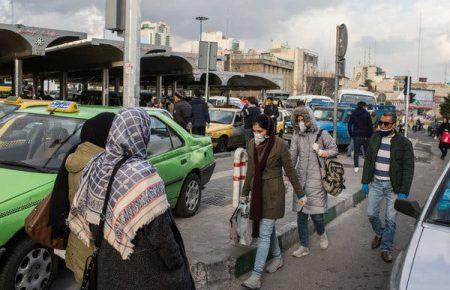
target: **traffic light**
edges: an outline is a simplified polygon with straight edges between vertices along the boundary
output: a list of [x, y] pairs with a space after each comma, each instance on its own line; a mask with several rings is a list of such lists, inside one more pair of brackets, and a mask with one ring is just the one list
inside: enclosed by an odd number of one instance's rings
[[407, 95], [408, 81], [409, 83], [409, 87], [411, 91], [411, 86], [412, 82], [411, 77], [405, 77], [404, 80], [404, 84], [403, 95], [407, 96], [405, 95]]
[[409, 103], [414, 103], [415, 101], [415, 99], [414, 99], [416, 95], [415, 93], [411, 93], [410, 91], [409, 96]]

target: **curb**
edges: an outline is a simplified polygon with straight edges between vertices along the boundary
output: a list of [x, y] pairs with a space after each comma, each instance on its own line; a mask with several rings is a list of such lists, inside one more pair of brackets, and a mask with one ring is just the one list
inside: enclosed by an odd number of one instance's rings
[[[191, 270], [197, 289], [208, 289], [219, 283], [232, 280], [237, 278], [252, 270], [257, 248], [251, 248], [235, 257], [229, 256], [210, 264], [193, 261]], [[339, 216], [363, 201], [366, 197], [361, 191], [351, 194], [345, 194], [341, 197], [337, 204], [330, 208], [325, 215], [325, 223], [328, 224]], [[297, 222], [291, 222], [278, 230], [278, 237], [281, 249], [284, 252], [298, 242]], [[309, 222], [309, 229], [310, 235], [314, 233], [313, 223]]]
[[231, 157], [232, 156], [232, 152], [225, 152], [221, 153], [216, 153], [213, 155], [215, 159], [219, 159]]

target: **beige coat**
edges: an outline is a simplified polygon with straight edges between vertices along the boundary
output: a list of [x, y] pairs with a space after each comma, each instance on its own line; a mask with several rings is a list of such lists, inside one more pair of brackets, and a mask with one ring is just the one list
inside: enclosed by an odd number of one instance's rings
[[[83, 170], [89, 161], [96, 155], [104, 150], [104, 149], [89, 142], [84, 142], [77, 147], [76, 151], [68, 156], [65, 166], [69, 174], [69, 200], [72, 201], [78, 188], [79, 181]], [[84, 269], [86, 260], [93, 252], [93, 247], [86, 247], [84, 243], [79, 240], [73, 233], [70, 233], [66, 252], [66, 260], [65, 260], [67, 268], [74, 272], [75, 278], [78, 283], [82, 283]]]
[[[263, 181], [262, 184], [263, 191], [262, 195], [263, 207], [262, 217], [268, 219], [278, 219], [283, 217], [285, 212], [285, 200], [286, 190], [283, 179], [283, 168], [292, 185], [294, 190], [298, 197], [303, 196], [303, 191], [295, 170], [292, 164], [291, 157], [289, 153], [289, 149], [284, 141], [280, 137], [275, 137], [275, 143], [268, 157], [267, 163], [262, 176]], [[254, 160], [253, 156], [255, 148], [255, 143], [253, 138], [249, 143], [248, 158], [247, 173], [243, 188], [243, 195], [247, 196], [252, 189], [254, 172]], [[264, 151], [259, 153], [259, 158], [261, 159]]]

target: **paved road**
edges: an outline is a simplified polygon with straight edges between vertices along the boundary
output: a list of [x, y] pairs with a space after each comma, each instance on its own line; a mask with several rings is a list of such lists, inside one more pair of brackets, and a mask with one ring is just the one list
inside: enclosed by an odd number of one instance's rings
[[[265, 276], [263, 282], [263, 289], [306, 289], [310, 290], [319, 289], [388, 289], [390, 275], [392, 264], [386, 264], [381, 260], [378, 250], [370, 250], [370, 244], [373, 234], [366, 216], [367, 200], [356, 207], [346, 212], [331, 223], [327, 228], [330, 244], [329, 250], [324, 251], [319, 248], [317, 235], [311, 239], [311, 251], [309, 256], [301, 258], [294, 258], [290, 256], [297, 246], [290, 249], [285, 255], [285, 265], [279, 272]], [[422, 206], [443, 170], [448, 161], [440, 161], [437, 146], [430, 138], [420, 135], [416, 135], [412, 137], [418, 139], [415, 147], [419, 160], [416, 164], [416, 169], [410, 198], [417, 200]], [[406, 247], [413, 229], [415, 221], [411, 218], [399, 214], [394, 254], [396, 256], [400, 250]], [[227, 289], [240, 289], [238, 283], [234, 283]]]

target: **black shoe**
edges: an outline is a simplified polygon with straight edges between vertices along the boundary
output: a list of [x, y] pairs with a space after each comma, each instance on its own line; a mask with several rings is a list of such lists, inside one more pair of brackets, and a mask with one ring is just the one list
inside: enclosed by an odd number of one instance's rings
[[445, 158], [444, 154], [443, 156], [442, 154], [440, 158], [442, 159], [440, 160], [442, 160], [446, 159]]

